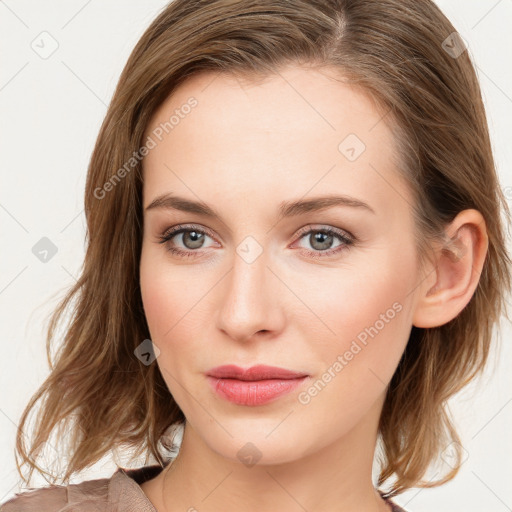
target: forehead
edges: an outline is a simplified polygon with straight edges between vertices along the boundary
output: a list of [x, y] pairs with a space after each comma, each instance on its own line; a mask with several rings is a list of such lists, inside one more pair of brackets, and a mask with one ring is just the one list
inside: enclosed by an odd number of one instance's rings
[[214, 72], [204, 72], [190, 77], [173, 92], [154, 114], [146, 130], [145, 137], [152, 137], [157, 144], [143, 160], [145, 196], [176, 189], [192, 191], [208, 198], [245, 195], [286, 198], [337, 192], [363, 197], [382, 211], [400, 200], [406, 210], [408, 191], [398, 175], [396, 145], [384, 111], [362, 90], [346, 83], [340, 74], [328, 69], [322, 70], [299, 67], [288, 67], [275, 74], [254, 79]]

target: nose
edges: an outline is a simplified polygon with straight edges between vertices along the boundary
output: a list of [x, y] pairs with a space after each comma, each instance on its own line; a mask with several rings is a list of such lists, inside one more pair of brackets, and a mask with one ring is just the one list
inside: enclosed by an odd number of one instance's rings
[[269, 262], [264, 250], [254, 261], [248, 260], [238, 254], [234, 254], [233, 267], [225, 278], [221, 293], [221, 303], [218, 313], [217, 324], [218, 328], [231, 338], [238, 341], [249, 341], [257, 333], [263, 334], [267, 337], [276, 336], [283, 328], [285, 317], [280, 301], [283, 291], [283, 285], [268, 266]]

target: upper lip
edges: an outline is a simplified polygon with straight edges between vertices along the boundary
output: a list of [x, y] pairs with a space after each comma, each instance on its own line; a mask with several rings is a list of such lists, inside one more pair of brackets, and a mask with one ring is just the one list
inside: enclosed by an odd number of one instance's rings
[[293, 379], [307, 376], [307, 374], [302, 372], [296, 372], [279, 367], [263, 365], [258, 365], [245, 369], [235, 365], [223, 365], [211, 369], [207, 373], [207, 375], [218, 378], [229, 378], [248, 381], [252, 381], [268, 379]]

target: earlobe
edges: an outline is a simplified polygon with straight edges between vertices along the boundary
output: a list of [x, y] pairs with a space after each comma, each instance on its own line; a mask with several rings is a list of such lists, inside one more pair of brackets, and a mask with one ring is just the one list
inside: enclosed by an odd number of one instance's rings
[[426, 328], [440, 326], [447, 323], [457, 316], [469, 302], [477, 287], [487, 252], [488, 246], [488, 237], [484, 219], [478, 210], [470, 209], [459, 213], [445, 231], [445, 243], [436, 250], [434, 265], [430, 273], [419, 288], [419, 296], [413, 318], [413, 326]]

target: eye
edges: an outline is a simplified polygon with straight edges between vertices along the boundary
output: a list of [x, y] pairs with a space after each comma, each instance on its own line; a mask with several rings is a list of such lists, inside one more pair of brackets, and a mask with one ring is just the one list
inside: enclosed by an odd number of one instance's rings
[[[353, 245], [355, 241], [355, 237], [339, 229], [330, 227], [319, 227], [313, 230], [310, 225], [299, 231], [296, 236], [300, 236], [299, 240], [305, 239], [309, 243], [313, 250], [303, 248], [308, 256], [315, 258], [332, 256]], [[213, 238], [208, 230], [202, 229], [194, 225], [177, 225], [167, 230], [158, 237], [161, 244], [166, 244], [166, 249], [173, 254], [185, 257], [196, 257], [201, 255], [200, 249], [205, 248], [205, 238]], [[176, 246], [173, 238], [181, 242], [182, 247]], [[336, 246], [332, 247], [336, 239], [340, 243]]]
[[[198, 252], [196, 249], [204, 248], [205, 237], [211, 238], [206, 230], [200, 229], [196, 226], [178, 225], [166, 231], [159, 237], [160, 241], [159, 243], [166, 244], [167, 250], [174, 254], [186, 257], [195, 257], [194, 252]], [[173, 238], [181, 239], [181, 244], [185, 247], [183, 248], [172, 246], [171, 242]]]
[[[322, 257], [328, 257], [348, 248], [355, 243], [355, 238], [347, 233], [336, 228], [328, 227], [320, 227], [316, 229], [313, 229], [309, 226], [299, 231], [300, 240], [305, 239], [313, 250], [306, 249], [306, 253], [310, 256], [315, 258]], [[340, 242], [339, 245], [332, 247], [336, 239]]]

